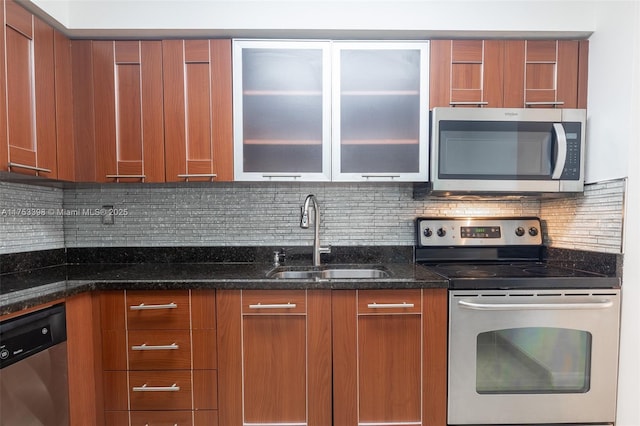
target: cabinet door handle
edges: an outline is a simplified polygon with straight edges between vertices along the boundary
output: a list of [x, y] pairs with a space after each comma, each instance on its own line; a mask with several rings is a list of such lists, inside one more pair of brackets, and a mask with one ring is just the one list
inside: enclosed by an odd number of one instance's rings
[[158, 387], [156, 386], [147, 386], [147, 384], [143, 384], [142, 386], [131, 388], [135, 392], [175, 392], [180, 391], [180, 387], [175, 383], [170, 386], [162, 386]]
[[113, 174], [109, 174], [111, 175], [106, 175], [106, 178], [111, 179], [117, 179], [115, 180], [122, 179], [141, 179], [143, 182], [146, 178], [146, 175], [129, 175]]
[[268, 179], [279, 179], [277, 178], [286, 179], [291, 179], [295, 180], [301, 178], [302, 176], [298, 174], [294, 174], [290, 175], [286, 174], [263, 174], [262, 177]]
[[525, 102], [525, 107], [543, 105], [559, 106], [564, 105], [564, 101], [551, 101], [547, 102], [541, 101], [538, 101], [534, 102]]
[[415, 304], [406, 302], [398, 303], [378, 303], [374, 302], [367, 305], [369, 309], [386, 309], [407, 308], [413, 308]]
[[486, 101], [475, 102], [471, 101], [460, 101], [458, 102], [450, 102], [449, 105], [453, 107], [457, 106], [461, 106], [476, 105], [481, 106], [488, 105], [488, 102]]
[[132, 350], [137, 351], [142, 351], [165, 350], [177, 350], [179, 349], [179, 345], [174, 342], [175, 343], [173, 343], [169, 345], [148, 345], [145, 343], [141, 345], [135, 345], [131, 347]]
[[171, 309], [175, 309], [179, 306], [175, 303], [171, 302], [172, 303], [165, 304], [151, 305], [147, 305], [143, 303], [136, 305], [130, 306], [130, 310], [154, 310]]
[[39, 172], [51, 173], [51, 170], [49, 169], [39, 167], [31, 166], [13, 162], [9, 162], [7, 165], [9, 169], [14, 168], [18, 168], [35, 171], [38, 173]]
[[263, 304], [259, 303], [255, 304], [250, 304], [249, 307], [251, 309], [292, 309], [296, 308], [296, 303], [292, 303], [288, 302], [290, 303], [280, 304]]
[[366, 179], [389, 179], [394, 180], [392, 179], [400, 178], [400, 175], [378, 174], [362, 174], [361, 176]]
[[184, 179], [187, 181], [191, 178], [208, 178], [212, 180], [214, 180], [217, 176], [217, 174], [178, 174], [177, 177], [180, 178]]

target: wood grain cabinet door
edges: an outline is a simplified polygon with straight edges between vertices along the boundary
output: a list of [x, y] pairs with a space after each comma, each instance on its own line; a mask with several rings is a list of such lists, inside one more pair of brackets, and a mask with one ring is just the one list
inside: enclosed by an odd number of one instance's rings
[[430, 108], [455, 106], [456, 107], [503, 107], [503, 78], [504, 68], [503, 41], [499, 40], [433, 40], [431, 46], [430, 71]]
[[6, 63], [3, 71], [6, 75], [6, 93], [0, 93], [6, 97], [6, 118], [8, 153], [6, 168], [11, 171], [53, 178], [57, 178], [56, 143], [56, 121], [54, 55], [54, 32], [52, 28], [13, 1], [5, 1], [4, 40], [4, 59]]
[[504, 97], [504, 107], [581, 108], [586, 108], [588, 49], [588, 40], [510, 40], [505, 42], [505, 64], [504, 83], [505, 90]]
[[221, 290], [217, 295], [218, 327], [219, 389], [219, 408], [220, 424], [231, 426], [249, 424], [331, 425], [331, 391], [330, 292], [323, 290], [314, 291], [296, 290], [239, 291]]
[[164, 140], [162, 80], [162, 50], [160, 41], [92, 41], [95, 126], [96, 168], [96, 180], [100, 182], [164, 182]]
[[[332, 297], [333, 321], [333, 361], [334, 423], [346, 426], [364, 424], [397, 425], [403, 424], [444, 426], [446, 421], [446, 291], [441, 289], [439, 303], [433, 303], [432, 290], [410, 289], [388, 290], [354, 290], [334, 291]], [[433, 332], [442, 329], [438, 334]]]
[[[0, 22], [2, 25], [2, 31], [0, 31], [0, 134], [7, 135], [7, 117], [6, 70], [5, 43], [5, 0], [0, 0]], [[0, 144], [0, 170], [4, 171], [8, 170], [8, 142]]]
[[226, 40], [162, 40], [165, 127], [166, 181], [233, 181], [233, 152], [231, 102], [231, 40]]
[[588, 40], [435, 40], [431, 42], [430, 65], [430, 107], [489, 107], [522, 108], [528, 107], [559, 108], [586, 108], [588, 51]]

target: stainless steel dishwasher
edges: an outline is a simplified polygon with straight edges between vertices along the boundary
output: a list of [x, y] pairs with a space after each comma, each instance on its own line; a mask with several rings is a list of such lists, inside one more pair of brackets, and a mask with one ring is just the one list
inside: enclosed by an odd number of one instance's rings
[[51, 307], [11, 319], [0, 323], [0, 426], [69, 426], [69, 417], [65, 307], [63, 303]]

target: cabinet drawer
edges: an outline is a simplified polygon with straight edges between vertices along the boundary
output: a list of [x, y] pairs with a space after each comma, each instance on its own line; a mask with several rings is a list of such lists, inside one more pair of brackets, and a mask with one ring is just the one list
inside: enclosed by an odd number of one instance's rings
[[190, 329], [190, 316], [189, 295], [188, 291], [132, 291], [126, 293], [126, 304], [128, 327], [130, 329]]
[[193, 413], [190, 411], [133, 411], [131, 414], [131, 426], [189, 426], [193, 425], [192, 418]]
[[191, 371], [129, 371], [129, 380], [130, 406], [131, 410], [190, 410], [192, 406], [192, 396]]
[[302, 314], [306, 313], [306, 290], [247, 290], [242, 292], [242, 310], [243, 314]]
[[128, 336], [129, 370], [156, 370], [187, 369], [191, 369], [191, 353], [190, 334], [189, 330], [130, 330]]
[[392, 290], [362, 290], [358, 291], [358, 314], [363, 315], [416, 313], [421, 313], [421, 289], [394, 289]]

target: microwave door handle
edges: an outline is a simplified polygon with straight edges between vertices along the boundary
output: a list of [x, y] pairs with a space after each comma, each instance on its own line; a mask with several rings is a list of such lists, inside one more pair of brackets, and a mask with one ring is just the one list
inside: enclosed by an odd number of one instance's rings
[[565, 131], [562, 123], [553, 123], [553, 128], [556, 135], [556, 139], [558, 144], [558, 154], [555, 166], [551, 178], [554, 180], [558, 180], [561, 176], [566, 162], [567, 150], [567, 140]]

